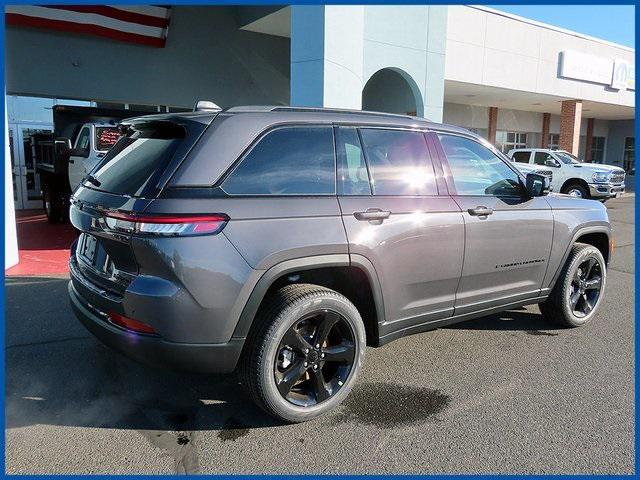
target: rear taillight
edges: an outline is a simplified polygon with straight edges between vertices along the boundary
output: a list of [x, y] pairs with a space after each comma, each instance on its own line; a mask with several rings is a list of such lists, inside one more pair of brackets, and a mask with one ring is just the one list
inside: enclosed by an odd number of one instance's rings
[[117, 212], [110, 212], [105, 214], [104, 221], [104, 226], [109, 230], [122, 233], [163, 236], [179, 236], [212, 235], [219, 233], [229, 220], [228, 216], [221, 214], [193, 215], [139, 215]]
[[110, 321], [114, 324], [122, 328], [138, 333], [150, 334], [157, 335], [157, 332], [150, 326], [144, 323], [113, 312], [109, 312], [108, 316]]

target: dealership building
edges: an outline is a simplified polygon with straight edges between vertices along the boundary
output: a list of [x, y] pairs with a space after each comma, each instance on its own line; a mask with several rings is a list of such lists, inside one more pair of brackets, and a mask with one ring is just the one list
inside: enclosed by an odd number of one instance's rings
[[[133, 6], [127, 17], [110, 16], [108, 7], [54, 7], [6, 6], [6, 48], [7, 161], [6, 176], [6, 258], [9, 265], [17, 261], [15, 230], [10, 224], [15, 209], [42, 208], [39, 182], [30, 141], [35, 133], [53, 129], [51, 107], [56, 104], [88, 105], [156, 112], [188, 110], [201, 98], [222, 106], [267, 104], [334, 107], [408, 113], [472, 129], [504, 151], [518, 147], [560, 148], [575, 153], [586, 161], [613, 164], [634, 172], [635, 65], [634, 49], [483, 7], [440, 6], [292, 6], [288, 7], [180, 6], [167, 9], [168, 26], [138, 26], [135, 34], [104, 35], [107, 29], [127, 29], [138, 14]], [[71, 24], [103, 23], [101, 28], [63, 28]], [[141, 33], [158, 37], [160, 41], [140, 41]]]

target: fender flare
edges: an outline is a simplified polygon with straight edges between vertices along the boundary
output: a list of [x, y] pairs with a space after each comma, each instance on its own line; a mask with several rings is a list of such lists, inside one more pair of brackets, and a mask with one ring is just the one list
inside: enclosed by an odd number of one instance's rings
[[[384, 321], [384, 306], [381, 285], [376, 271], [373, 265], [366, 257], [359, 255], [338, 254], [332, 255], [321, 255], [288, 260], [279, 263], [266, 270], [256, 283], [243, 309], [231, 338], [246, 338], [250, 330], [259, 307], [267, 292], [275, 280], [291, 272], [330, 267], [353, 267], [361, 269], [367, 276], [370, 283], [379, 324]], [[374, 343], [378, 342], [379, 338], [375, 338]], [[376, 336], [378, 330], [376, 325]]]
[[[604, 233], [610, 241], [611, 235], [611, 229], [605, 224], [592, 226], [580, 227], [574, 232], [557, 269], [550, 282], [548, 288], [550, 292], [554, 288], [560, 274], [574, 245], [579, 237], [586, 234], [597, 233]], [[609, 256], [611, 256], [611, 251]]]
[[587, 190], [589, 190], [589, 185], [587, 181], [582, 178], [578, 177], [572, 177], [563, 182], [563, 183], [560, 187], [557, 193], [561, 193], [565, 188], [566, 187], [571, 184], [578, 184], [584, 187], [586, 186]]

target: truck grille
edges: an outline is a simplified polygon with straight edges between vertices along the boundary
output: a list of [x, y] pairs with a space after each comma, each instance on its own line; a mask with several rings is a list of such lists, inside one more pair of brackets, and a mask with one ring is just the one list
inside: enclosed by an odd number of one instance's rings
[[624, 182], [625, 178], [625, 173], [613, 173], [610, 177], [610, 183], [617, 184], [621, 184]]
[[535, 172], [537, 173], [544, 176], [549, 178], [550, 181], [552, 181], [553, 176], [553, 172], [550, 170], [539, 170]]

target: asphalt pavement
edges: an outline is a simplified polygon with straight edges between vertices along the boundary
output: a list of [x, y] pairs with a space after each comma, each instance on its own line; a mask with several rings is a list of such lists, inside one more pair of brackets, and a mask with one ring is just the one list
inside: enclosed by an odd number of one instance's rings
[[76, 320], [67, 304], [66, 278], [6, 278], [6, 473], [580, 473], [632, 473], [634, 468], [634, 196], [607, 202], [617, 246], [609, 271], [605, 298], [598, 315], [590, 325], [576, 329], [561, 329], [544, 319], [536, 306], [518, 309], [395, 341], [379, 349], [367, 348], [363, 373], [346, 404], [331, 415], [300, 425], [280, 425], [255, 408], [233, 376], [179, 375], [142, 367], [99, 345]]

